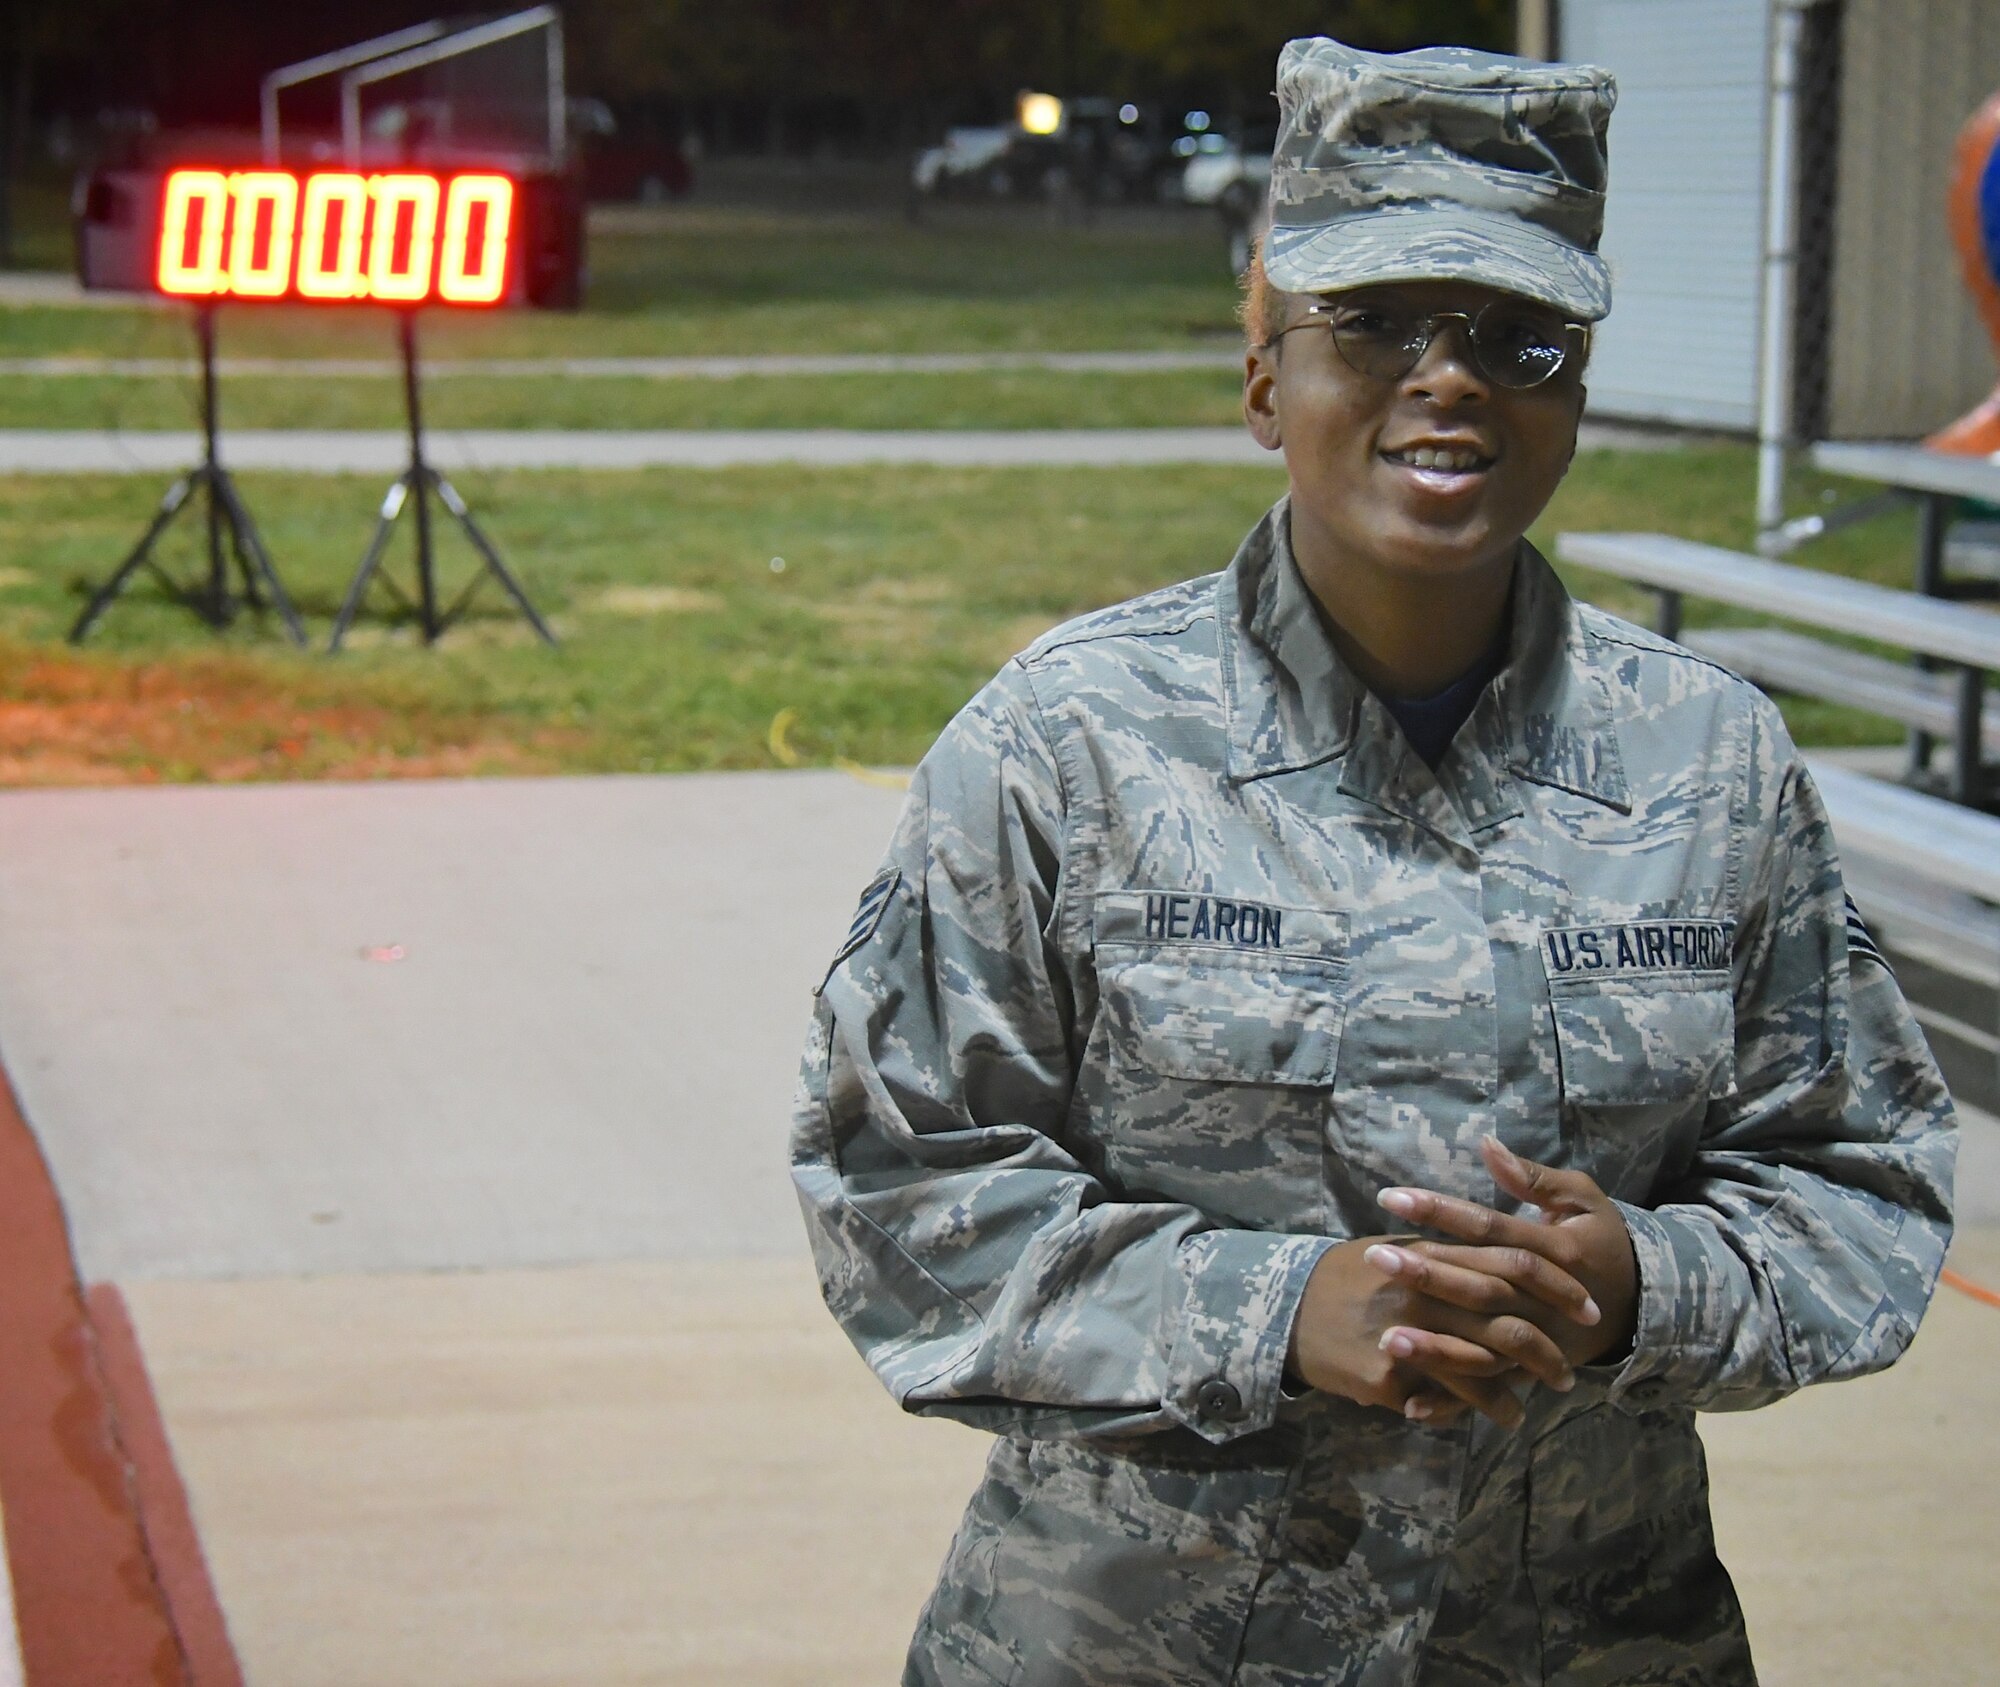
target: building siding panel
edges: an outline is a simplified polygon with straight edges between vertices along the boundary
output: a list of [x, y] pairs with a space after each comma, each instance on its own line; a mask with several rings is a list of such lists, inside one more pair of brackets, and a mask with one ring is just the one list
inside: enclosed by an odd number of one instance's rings
[[1620, 100], [1611, 131], [1611, 187], [1603, 248], [1614, 275], [1614, 309], [1598, 337], [1590, 379], [1594, 413], [1723, 428], [1746, 429], [1755, 423], [1768, 33], [1766, 0], [1565, 0], [1558, 14], [1562, 57], [1606, 65], [1619, 77]]
[[1964, 288], [1945, 215], [1957, 131], [1987, 97], [2000, 89], [2000, 0], [1845, 0], [1833, 265], [1828, 432], [1836, 438], [1915, 437], [1934, 431], [1962, 414], [1993, 389], [1995, 356]]

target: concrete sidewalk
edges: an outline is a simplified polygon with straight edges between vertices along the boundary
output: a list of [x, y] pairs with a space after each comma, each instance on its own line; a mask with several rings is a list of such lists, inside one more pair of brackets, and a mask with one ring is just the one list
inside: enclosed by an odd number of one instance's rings
[[[821, 1310], [784, 1164], [784, 1128], [809, 995], [886, 840], [900, 796], [835, 772], [0, 794], [0, 1049], [59, 1186], [85, 1276], [123, 1290], [250, 1687], [572, 1687], [649, 1682], [861, 1687], [890, 1679], [985, 1447], [976, 1433], [900, 1417]], [[1707, 1419], [1719, 1529], [1771, 1687], [1926, 1687], [1985, 1679], [1999, 1639], [1989, 1520], [2000, 1513], [2000, 1313], [1945, 1289], [1906, 1366], [1743, 1418]], [[1972, 1119], [1962, 1160], [1960, 1270], [1990, 1284], [2000, 1271], [2000, 1125]]]
[[[1145, 374], [1210, 369], [1241, 370], [1244, 351], [1233, 342], [1226, 346], [1126, 351], [724, 355], [718, 356], [589, 356], [471, 359], [425, 358], [425, 378], [719, 380], [755, 378], [1008, 372], [1028, 371], [1101, 374]], [[0, 358], [0, 375], [46, 378], [192, 378], [201, 372], [195, 359], [87, 356]], [[299, 359], [223, 356], [216, 359], [216, 373], [222, 378], [400, 378], [402, 363], [391, 359]]]
[[[434, 465], [449, 472], [543, 469], [633, 470], [656, 467], [715, 468], [764, 464], [821, 466], [910, 465], [953, 467], [1106, 467], [1191, 464], [1265, 468], [1282, 474], [1282, 458], [1261, 448], [1241, 426], [1050, 430], [429, 430], [425, 449]], [[0, 430], [0, 474], [173, 474], [199, 459], [200, 436], [190, 431]], [[396, 431], [242, 430], [224, 434], [221, 455], [231, 469], [394, 475], [408, 465], [408, 436]], [[1586, 421], [1580, 449], [1668, 450], [1678, 442], [1657, 432]]]
[[[882, 1687], [890, 1681], [987, 1449], [979, 1433], [899, 1415], [823, 1313], [808, 1263], [796, 1257], [468, 1274], [135, 1284], [128, 1293], [250, 1687], [589, 1687], [631, 1684]], [[1909, 1358], [1885, 1376], [1806, 1393], [1763, 1412], [1704, 1418], [1719, 1543], [1744, 1601], [1764, 1687], [1965, 1687], [1989, 1679], [2000, 1629], [1993, 1598], [1993, 1519], [2000, 1514], [1999, 1313], [1943, 1290]], [[2000, 1232], [1958, 1247], [1958, 1264], [1997, 1280]]]
[[[1103, 467], [1170, 464], [1262, 466], [1281, 474], [1282, 460], [1264, 450], [1240, 427], [1135, 429], [904, 431], [822, 430], [429, 430], [425, 450], [434, 465], [448, 472], [515, 469], [631, 470], [658, 467], [720, 468], [753, 464]], [[0, 474], [170, 474], [197, 461], [202, 446], [197, 433], [0, 430]], [[242, 431], [224, 434], [222, 458], [233, 469], [393, 475], [408, 465], [408, 435], [394, 431]]]
[[902, 797], [835, 772], [0, 793], [0, 1053], [52, 1165], [88, 1280], [498, 1268], [602, 1260], [791, 1253], [803, 1244], [783, 1150], [796, 1063], [819, 978], [886, 843]]

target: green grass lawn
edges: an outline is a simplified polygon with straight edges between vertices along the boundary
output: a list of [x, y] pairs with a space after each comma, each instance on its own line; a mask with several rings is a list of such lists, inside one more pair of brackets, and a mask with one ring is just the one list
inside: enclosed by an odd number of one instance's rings
[[[89, 582], [107, 574], [148, 518], [161, 487], [137, 477], [0, 480], [0, 783], [770, 766], [773, 717], [796, 710], [790, 742], [807, 760], [907, 764], [1000, 661], [1055, 621], [1224, 562], [1282, 480], [1260, 469], [932, 470], [777, 468], [734, 471], [466, 476], [459, 482], [564, 637], [556, 653], [534, 645], [492, 592], [439, 650], [425, 651], [394, 621], [371, 620], [340, 659], [294, 652], [253, 624], [218, 635], [142, 593], [119, 605], [84, 654], [61, 643]], [[948, 207], [918, 226], [886, 213], [801, 214], [694, 205], [622, 216], [593, 236], [590, 305], [580, 313], [429, 313], [424, 347], [435, 358], [1230, 347], [1235, 301], [1211, 218], [1114, 214], [1085, 229], [1034, 212]], [[1221, 369], [1128, 376], [1046, 372], [693, 380], [435, 378], [426, 391], [438, 427], [1045, 427], [1231, 423], [1238, 416], [1237, 376]], [[1567, 528], [1649, 529], [1747, 546], [1753, 462], [1745, 447], [1584, 454], [1536, 536]], [[378, 481], [257, 475], [244, 483], [276, 558], [321, 641], [382, 495]], [[13, 378], [0, 381], [0, 426], [186, 428], [196, 419], [189, 378]], [[0, 308], [0, 356], [187, 357], [192, 347], [184, 308]], [[401, 420], [393, 379], [242, 377], [222, 389], [226, 427], [392, 427]], [[395, 351], [387, 321], [370, 310], [228, 307], [219, 322], [225, 356], [384, 359]], [[1913, 537], [1908, 516], [1878, 520], [1811, 547], [1800, 562], [1907, 586]], [[1894, 741], [1890, 724], [1824, 705], [1791, 701], [1786, 712], [1809, 743]], [[1583, 578], [1578, 589], [1624, 614], [1649, 619], [1649, 596], [1611, 580]], [[1800, 504], [1860, 490], [1802, 476]], [[1753, 619], [1692, 603], [1690, 624]], [[462, 578], [470, 562], [452, 536], [448, 572]], [[61, 255], [38, 235], [37, 262]]]
[[38, 174], [26, 180], [17, 177], [12, 183], [14, 232], [14, 263], [21, 268], [33, 270], [59, 270], [71, 266], [74, 248], [70, 220], [70, 183], [66, 178], [51, 174]]
[[[1225, 565], [1242, 533], [1282, 487], [1273, 471], [1176, 468], [1099, 470], [748, 469], [716, 472], [467, 476], [460, 483], [565, 640], [555, 653], [532, 643], [495, 593], [435, 651], [416, 646], [405, 627], [372, 619], [341, 658], [291, 652], [270, 629], [244, 624], [219, 637], [142, 589], [116, 608], [81, 655], [60, 643], [86, 582], [103, 577], [143, 524], [160, 489], [140, 479], [73, 477], [0, 480], [0, 783], [363, 776], [398, 773], [600, 771], [773, 766], [769, 729], [779, 710], [798, 711], [790, 742], [808, 762], [908, 763], [998, 664], [1050, 624], [1153, 586]], [[1662, 453], [1594, 452], [1582, 457], [1541, 528], [1654, 528], [1740, 546], [1747, 541], [1753, 467], [1750, 451], [1729, 446]], [[381, 494], [375, 481], [254, 475], [243, 484], [280, 568], [321, 642]], [[1907, 518], [1886, 518], [1819, 545], [1814, 564], [1905, 585], [1913, 536]], [[1787, 706], [1799, 735], [1812, 742], [1894, 741], [1894, 728], [1857, 714], [1804, 704]], [[1639, 619], [1651, 612], [1646, 593], [1580, 576], [1583, 593]], [[470, 558], [452, 542], [448, 574], [462, 578]]]
[[[1199, 214], [1108, 217], [1094, 229], [1053, 224], [1043, 212], [949, 207], [920, 226], [894, 216], [813, 217], [693, 207], [646, 216], [642, 232], [594, 235], [589, 306], [578, 313], [425, 313], [421, 339], [428, 358], [1091, 350], [1233, 348], [1235, 295], [1211, 218]], [[425, 388], [430, 419], [442, 427], [756, 428], [761, 427], [961, 428], [1228, 424], [1238, 418], [1240, 377], [1224, 369], [1133, 375], [1046, 372], [701, 380], [434, 378]], [[193, 426], [199, 393], [193, 377], [8, 377], [0, 382], [0, 427], [160, 429]], [[102, 309], [0, 308], [0, 357], [190, 358], [193, 348], [186, 308], [140, 306]], [[239, 376], [222, 383], [226, 427], [395, 427], [402, 418], [396, 379]], [[224, 356], [387, 359], [396, 355], [390, 322], [377, 310], [227, 306], [217, 321]]]
[[[703, 379], [433, 377], [423, 389], [426, 420], [438, 428], [672, 429], [805, 428], [920, 429], [1109, 427], [1229, 425], [1240, 421], [1241, 378], [1231, 369], [1131, 374], [1036, 371]], [[0, 428], [187, 429], [199, 423], [199, 384], [191, 377], [9, 377], [0, 378]], [[393, 378], [283, 378], [258, 375], [223, 380], [220, 390], [223, 426], [227, 428], [398, 428], [404, 424], [401, 383]]]

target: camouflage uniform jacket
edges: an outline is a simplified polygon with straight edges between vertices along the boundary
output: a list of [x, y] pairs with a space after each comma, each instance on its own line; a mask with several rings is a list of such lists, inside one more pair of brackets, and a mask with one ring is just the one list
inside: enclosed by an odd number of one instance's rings
[[[1848, 912], [1825, 813], [1775, 710], [1755, 689], [1685, 650], [1570, 599], [1545, 561], [1522, 546], [1509, 657], [1434, 775], [1334, 652], [1290, 556], [1282, 503], [1224, 571], [1058, 628], [1009, 665], [949, 726], [919, 770], [896, 837], [822, 991], [804, 1062], [792, 1159], [828, 1305], [900, 1404], [999, 1432], [912, 1646], [906, 1682], [1136, 1687], [1140, 1684], [1740, 1684], [1754, 1680], [1738, 1603], [1714, 1551], [1694, 1411], [1743, 1408], [1891, 1363], [1913, 1336], [1948, 1238], [1953, 1122], [1948, 1097], [1893, 978]], [[1516, 1434], [1470, 1419], [1441, 1429], [1282, 1384], [1289, 1330], [1305, 1278], [1330, 1241], [1388, 1230], [1376, 1192], [1404, 1182], [1495, 1201], [1475, 1145], [1488, 1132], [1535, 1159], [1585, 1167], [1625, 1208], [1642, 1278], [1634, 1349], [1562, 1397], [1537, 1388]]]

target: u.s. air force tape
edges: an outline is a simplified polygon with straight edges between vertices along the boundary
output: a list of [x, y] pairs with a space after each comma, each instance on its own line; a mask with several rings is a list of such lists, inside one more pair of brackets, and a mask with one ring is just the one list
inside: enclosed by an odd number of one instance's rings
[[842, 963], [868, 942], [879, 925], [901, 880], [901, 870], [892, 868], [881, 873], [864, 888], [847, 934], [830, 962], [820, 987]]
[[1893, 973], [1891, 966], [1870, 932], [1850, 894], [1845, 900], [1846, 939], [1851, 966], [1856, 959], [1869, 960]]
[[1716, 972], [1731, 966], [1733, 927], [1727, 922], [1709, 919], [1660, 919], [1546, 929], [1543, 934], [1545, 965], [1552, 979], [1574, 975], [1631, 975]]

